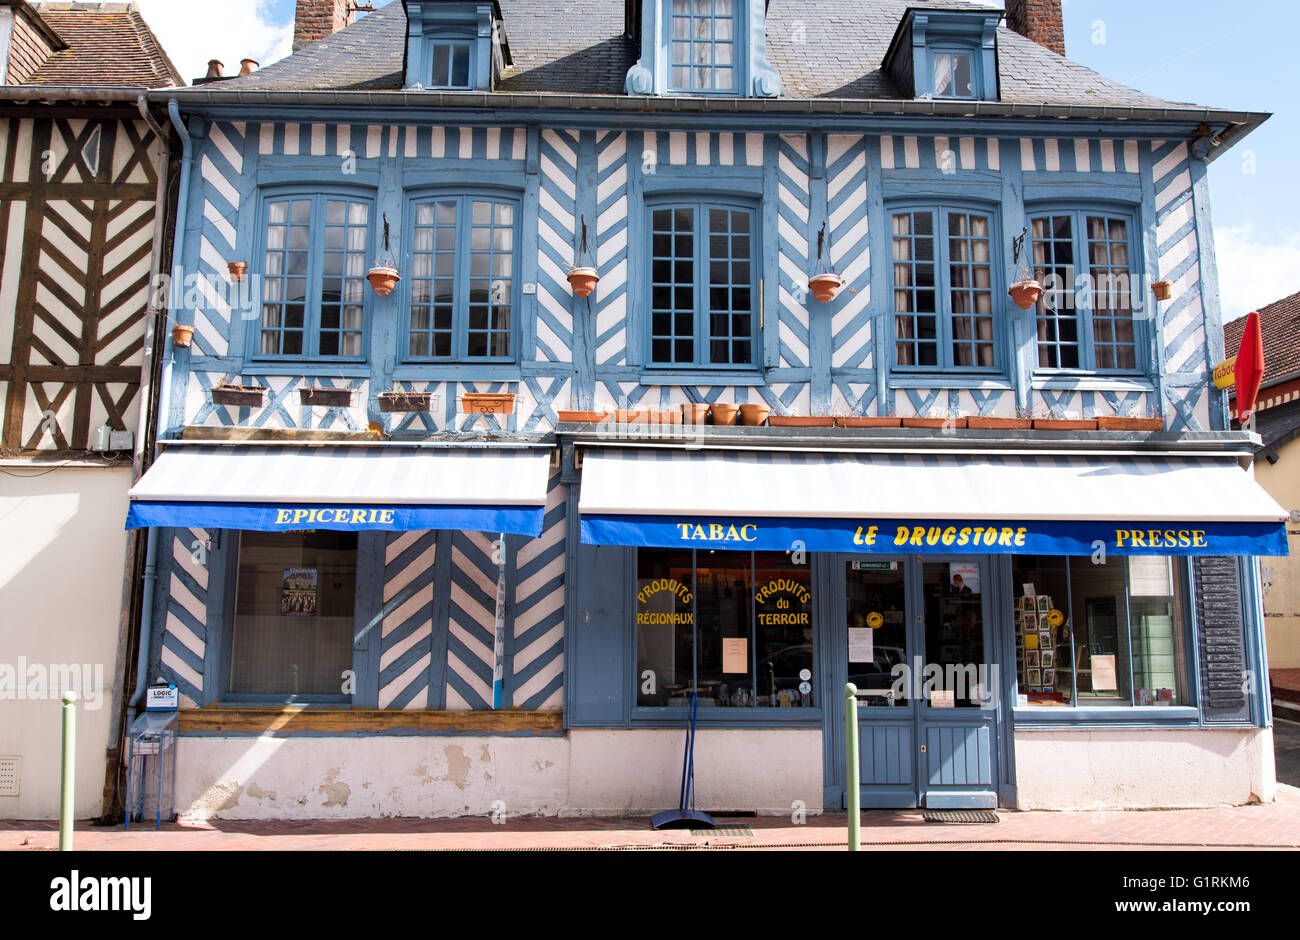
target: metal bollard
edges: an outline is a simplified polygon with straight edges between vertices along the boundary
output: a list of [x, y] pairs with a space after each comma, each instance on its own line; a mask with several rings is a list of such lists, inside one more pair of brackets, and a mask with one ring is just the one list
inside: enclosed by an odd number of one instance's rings
[[852, 683], [846, 683], [845, 690], [846, 758], [847, 764], [846, 795], [848, 818], [848, 833], [849, 851], [860, 851], [860, 781], [856, 686]]
[[76, 692], [69, 690], [62, 695], [62, 764], [61, 769], [59, 851], [69, 851], [73, 850], [73, 825], [75, 788], [74, 784], [75, 766], [75, 710]]

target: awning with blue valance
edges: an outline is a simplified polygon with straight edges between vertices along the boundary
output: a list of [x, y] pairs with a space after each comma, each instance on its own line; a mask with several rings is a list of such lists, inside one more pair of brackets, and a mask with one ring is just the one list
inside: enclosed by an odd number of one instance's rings
[[1287, 555], [1286, 513], [1231, 456], [1053, 454], [747, 451], [738, 449], [625, 449], [586, 452], [582, 466], [581, 535], [584, 543], [639, 546], [818, 551], [878, 554], [1029, 554], [1090, 555], [1101, 549], [1117, 555]]
[[129, 493], [127, 528], [174, 526], [270, 531], [314, 529], [392, 531], [446, 529], [538, 536], [541, 532], [549, 476], [550, 450], [524, 447], [437, 448], [340, 445], [309, 446], [215, 445], [170, 445]]

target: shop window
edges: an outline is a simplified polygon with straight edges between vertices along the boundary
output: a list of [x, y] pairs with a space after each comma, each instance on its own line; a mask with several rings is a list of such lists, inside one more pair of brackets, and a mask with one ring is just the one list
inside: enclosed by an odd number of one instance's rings
[[318, 530], [287, 533], [242, 532], [240, 538], [228, 684], [231, 697], [347, 701], [343, 691], [346, 671], [351, 670], [356, 588], [357, 533]]
[[365, 277], [370, 247], [371, 203], [367, 200], [352, 197], [304, 194], [266, 199], [264, 210], [264, 257], [261, 311], [256, 347], [258, 356], [282, 358], [339, 358], [360, 359], [364, 353], [364, 335], [368, 297]]
[[1016, 592], [1014, 619], [1018, 687], [1030, 705], [1096, 707], [1188, 704], [1185, 637], [1188, 620], [1185, 566], [1182, 560], [1166, 556], [1132, 556], [1094, 565], [1090, 558], [1016, 557], [1012, 572]]
[[694, 366], [716, 368], [753, 367], [757, 342], [756, 300], [758, 292], [754, 237], [755, 212], [745, 207], [696, 203], [652, 206], [650, 213], [652, 245], [650, 265], [651, 306], [650, 361], [655, 366]]
[[992, 245], [993, 218], [987, 214], [955, 209], [927, 208], [892, 212], [893, 292], [895, 319], [895, 366], [901, 370], [993, 370], [997, 367]]
[[413, 359], [480, 360], [510, 360], [513, 354], [518, 208], [513, 200], [483, 196], [460, 195], [440, 197], [415, 203], [412, 208], [412, 268], [410, 290], [408, 354]]
[[643, 549], [639, 552], [636, 599], [637, 699], [638, 707], [687, 707], [692, 691], [698, 690], [700, 707], [812, 708], [817, 706], [813, 689], [812, 597], [808, 565], [793, 565], [787, 553]]
[[1041, 369], [1129, 372], [1139, 369], [1137, 325], [1133, 313], [1132, 222], [1121, 214], [1103, 212], [1069, 211], [1032, 216], [1030, 224], [1035, 277], [1045, 285], [1036, 311], [1038, 364]]

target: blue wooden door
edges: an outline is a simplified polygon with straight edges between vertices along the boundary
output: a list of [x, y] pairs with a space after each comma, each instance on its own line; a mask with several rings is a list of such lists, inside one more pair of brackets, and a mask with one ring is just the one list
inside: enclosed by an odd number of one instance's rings
[[842, 642], [847, 650], [847, 679], [858, 687], [859, 766], [862, 807], [996, 807], [995, 716], [985, 689], [996, 695], [997, 685], [989, 661], [994, 650], [988, 596], [988, 566], [982, 559], [846, 559]]

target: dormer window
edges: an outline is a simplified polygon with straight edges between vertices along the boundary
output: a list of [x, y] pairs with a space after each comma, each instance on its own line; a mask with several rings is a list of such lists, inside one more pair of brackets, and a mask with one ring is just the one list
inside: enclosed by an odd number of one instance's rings
[[431, 60], [431, 75], [427, 87], [431, 89], [469, 89], [471, 73], [470, 64], [473, 43], [466, 41], [436, 42], [430, 42]]
[[627, 74], [627, 93], [634, 95], [687, 95], [775, 97], [781, 94], [781, 79], [766, 57], [766, 5], [764, 0], [628, 0], [626, 7], [626, 33], [640, 48], [640, 58]]
[[920, 98], [970, 100], [998, 100], [996, 45], [996, 28], [1001, 15], [999, 11], [977, 10], [935, 10], [909, 9], [900, 23], [884, 60], [884, 67], [901, 92]]
[[673, 0], [670, 22], [671, 90], [689, 93], [725, 92], [734, 93], [736, 87], [735, 26], [732, 0]]
[[445, 0], [408, 0], [407, 65], [405, 83], [407, 89], [492, 91], [505, 66], [512, 64], [500, 9], [496, 0], [458, 2]]
[[966, 99], [976, 97], [972, 66], [972, 55], [968, 52], [935, 50], [932, 58], [933, 96], [937, 98], [961, 98]]

